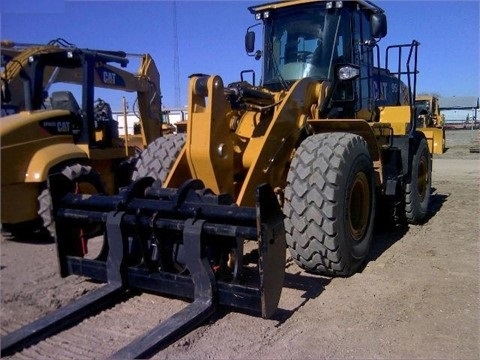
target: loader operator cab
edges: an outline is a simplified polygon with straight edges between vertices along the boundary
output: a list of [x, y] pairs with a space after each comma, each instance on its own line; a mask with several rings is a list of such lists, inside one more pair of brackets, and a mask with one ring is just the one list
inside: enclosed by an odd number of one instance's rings
[[[264, 47], [262, 52], [255, 52], [256, 58], [262, 58], [263, 79], [262, 86], [272, 91], [286, 90], [298, 80], [307, 77], [329, 82], [333, 88], [331, 100], [342, 109], [344, 116], [351, 116], [372, 106], [370, 102], [374, 89], [372, 72], [373, 66], [373, 49], [378, 40], [386, 35], [386, 19], [381, 9], [365, 1], [347, 1], [312, 2], [293, 1], [286, 4], [276, 3], [258, 7], [251, 7], [250, 11], [255, 14], [256, 19], [264, 22]], [[247, 31], [246, 46], [247, 53], [254, 53], [254, 36], [252, 31]]]

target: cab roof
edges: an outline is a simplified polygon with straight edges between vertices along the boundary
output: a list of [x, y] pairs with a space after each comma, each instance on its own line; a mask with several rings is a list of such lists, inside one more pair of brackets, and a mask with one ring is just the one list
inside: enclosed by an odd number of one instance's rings
[[[285, 1], [277, 1], [249, 7], [249, 11], [253, 14], [264, 11], [282, 8], [304, 4], [313, 3], [326, 3], [330, 2], [332, 3], [341, 2], [343, 1], [313, 0], [287, 0]], [[382, 13], [385, 11], [370, 1], [366, 0], [356, 0], [348, 2], [355, 2], [362, 8], [367, 9], [375, 13]]]

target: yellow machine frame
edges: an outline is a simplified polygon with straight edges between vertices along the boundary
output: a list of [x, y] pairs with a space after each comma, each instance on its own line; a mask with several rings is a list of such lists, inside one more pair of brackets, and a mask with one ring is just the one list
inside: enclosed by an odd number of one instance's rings
[[439, 106], [439, 101], [438, 97], [431, 95], [420, 95], [415, 98], [416, 103], [424, 103], [428, 104], [428, 110], [424, 109], [417, 109], [417, 121], [417, 129], [425, 134], [431, 154], [443, 154], [445, 151], [446, 143], [446, 139], [444, 125], [444, 116], [441, 114]]
[[[90, 86], [137, 93], [137, 97], [141, 134], [111, 139], [111, 144], [104, 141], [107, 137], [106, 130], [89, 130], [94, 120], [87, 120], [86, 114], [73, 114], [68, 110], [54, 110], [41, 108], [41, 104], [37, 98], [33, 99], [33, 106], [25, 101], [24, 76], [34, 77], [29, 72], [32, 59], [44, 56], [59, 56], [70, 53], [81, 54], [94, 51], [56, 45], [40, 45], [18, 44], [2, 40], [2, 52], [12, 58], [4, 67], [2, 74], [2, 91], [8, 90], [8, 97], [2, 93], [2, 101], [9, 100], [8, 104], [18, 109], [19, 113], [2, 117], [1, 136], [1, 212], [2, 224], [20, 224], [37, 219], [39, 208], [37, 198], [46, 184], [47, 178], [53, 169], [59, 170], [68, 164], [79, 163], [90, 166], [101, 174], [105, 189], [109, 193], [115, 193], [115, 177], [116, 169], [120, 162], [133, 156], [162, 134], [160, 76], [153, 59], [149, 54], [126, 54], [122, 52], [114, 52], [94, 50], [98, 59], [91, 71], [92, 77]], [[84, 67], [62, 67], [61, 59], [56, 67], [54, 62], [44, 68], [42, 88], [50, 81], [62, 83], [84, 84]], [[125, 65], [130, 57], [140, 58], [139, 68], [135, 73], [109, 64], [112, 58]], [[109, 72], [122, 79], [121, 83], [112, 84], [102, 79], [98, 70], [101, 66], [103, 72]], [[79, 139], [72, 132], [72, 126], [76, 126], [84, 132], [91, 131], [91, 135], [86, 135]], [[41, 124], [52, 123], [48, 129]], [[102, 62], [103, 53], [108, 60]], [[59, 126], [64, 128], [55, 130]]]

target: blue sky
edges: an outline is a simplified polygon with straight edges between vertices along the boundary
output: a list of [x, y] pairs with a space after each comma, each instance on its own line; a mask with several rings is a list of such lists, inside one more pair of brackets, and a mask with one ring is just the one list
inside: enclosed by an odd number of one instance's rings
[[[161, 84], [164, 107], [173, 107], [175, 100], [173, 10], [173, 2], [156, 0], [144, 1], [125, 0], [121, 1], [99, 0], [1, 0], [0, 37], [18, 42], [29, 43], [46, 43], [53, 39], [62, 38], [81, 47], [115, 50], [123, 50], [130, 53], [151, 53], [161, 73]], [[387, 12], [389, 34], [379, 43], [382, 50], [388, 45], [410, 43], [413, 38], [421, 43], [419, 50], [419, 74], [417, 92], [433, 92], [445, 96], [480, 96], [479, 19], [480, 1], [406, 1], [374, 1]], [[222, 76], [225, 83], [237, 81], [241, 70], [254, 69], [260, 79], [260, 63], [245, 55], [244, 38], [246, 28], [256, 22], [246, 7], [270, 1], [187, 1], [177, 0], [177, 30], [181, 105], [186, 104], [188, 76], [193, 73], [217, 74]], [[114, 109], [120, 106], [119, 102], [111, 105]]]

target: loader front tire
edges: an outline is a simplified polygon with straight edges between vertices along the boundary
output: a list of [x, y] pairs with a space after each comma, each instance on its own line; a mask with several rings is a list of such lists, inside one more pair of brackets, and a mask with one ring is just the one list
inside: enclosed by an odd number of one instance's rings
[[285, 192], [285, 201], [284, 208], [287, 245], [294, 260], [299, 266], [310, 272], [331, 276], [350, 276], [358, 270], [367, 256], [372, 239], [375, 210], [375, 193], [372, 161], [366, 143], [362, 137], [347, 133], [328, 133], [313, 135], [304, 140], [297, 150], [289, 170]]
[[[105, 193], [104, 187], [100, 179], [100, 175], [89, 166], [85, 166], [80, 164], [76, 164], [69, 166], [67, 166], [60, 172], [72, 181], [75, 187], [71, 192], [93, 195], [91, 194]], [[38, 196], [39, 206], [38, 214], [42, 218], [44, 227], [45, 227], [52, 237], [55, 237], [55, 225], [53, 213], [52, 201], [50, 191], [47, 186]]]
[[424, 138], [418, 139], [418, 136], [416, 141], [413, 142], [416, 146], [412, 160], [410, 181], [407, 182], [405, 190], [405, 214], [407, 223], [414, 224], [420, 224], [427, 216], [431, 192], [431, 182], [432, 162], [427, 142]]
[[158, 180], [164, 182], [171, 168], [179, 154], [185, 143], [185, 138], [184, 134], [171, 134], [159, 138], [149, 144], [145, 150], [143, 150], [135, 165], [135, 169], [132, 176], [132, 180], [136, 180], [142, 177], [150, 176]]

